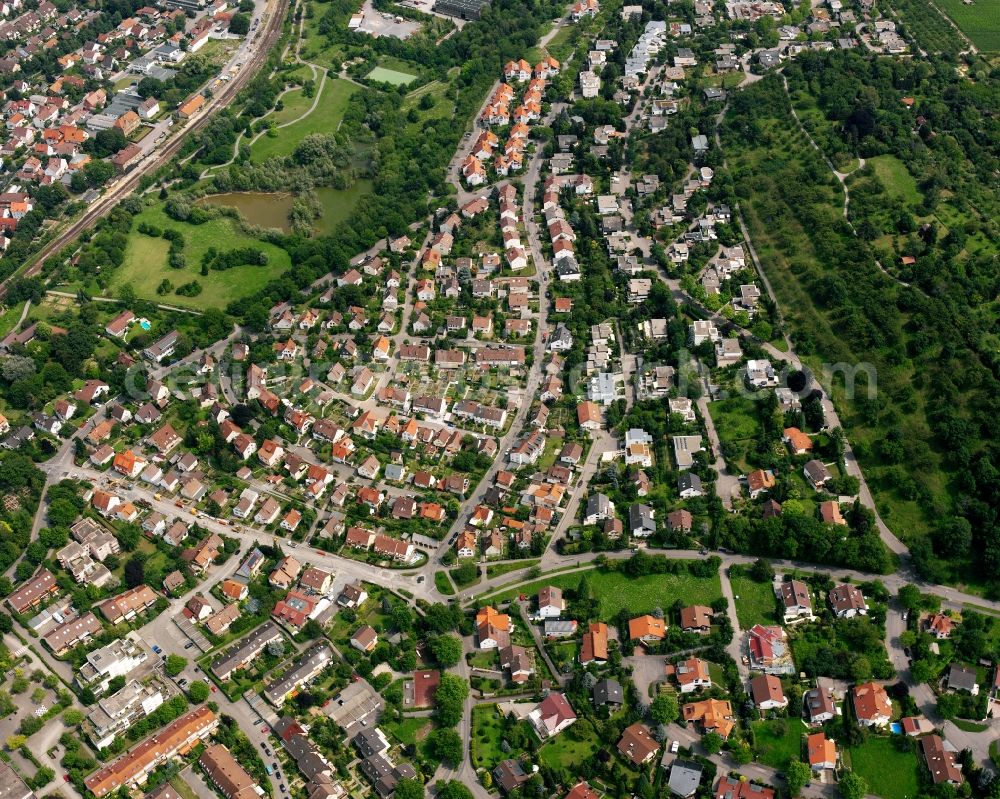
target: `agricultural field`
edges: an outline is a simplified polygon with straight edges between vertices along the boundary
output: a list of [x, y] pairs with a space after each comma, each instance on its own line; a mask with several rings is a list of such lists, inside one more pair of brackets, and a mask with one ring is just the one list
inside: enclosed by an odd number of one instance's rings
[[[139, 297], [189, 308], [225, 307], [231, 301], [251, 295], [290, 267], [290, 257], [286, 251], [272, 244], [260, 241], [241, 232], [236, 222], [228, 217], [215, 218], [201, 225], [192, 225], [176, 221], [167, 216], [161, 203], [156, 203], [137, 216], [135, 226], [144, 221], [162, 229], [171, 228], [181, 231], [185, 238], [184, 254], [188, 265], [186, 269], [176, 270], [169, 267], [167, 259], [169, 244], [165, 239], [146, 236], [133, 229], [126, 247], [124, 262], [112, 279], [112, 290], [123, 285], [131, 285]], [[202, 257], [209, 248], [224, 243], [232, 249], [251, 246], [266, 252], [270, 261], [264, 266], [243, 265], [224, 271], [210, 270], [206, 277], [199, 272]], [[172, 293], [157, 295], [157, 288], [165, 278], [176, 286], [197, 279], [204, 289], [197, 297], [182, 297]]]
[[328, 79], [324, 85], [315, 109], [306, 116], [283, 127], [264, 134], [251, 146], [251, 162], [258, 163], [275, 156], [286, 156], [292, 153], [296, 146], [307, 136], [314, 133], [328, 133], [336, 130], [339, 126], [351, 97], [360, 87], [349, 81], [337, 79]]
[[998, 23], [1000, 8], [995, 0], [973, 0], [968, 4], [962, 0], [936, 0], [938, 6], [950, 17], [981, 52], [994, 53], [1000, 51], [1000, 27]]
[[[958, 32], [942, 16], [941, 11], [928, 0], [892, 0], [892, 5], [904, 22], [906, 29], [916, 40], [922, 49], [936, 53], [957, 53], [967, 49], [967, 44]], [[961, 5], [962, 0], [953, 0], [956, 4]]]

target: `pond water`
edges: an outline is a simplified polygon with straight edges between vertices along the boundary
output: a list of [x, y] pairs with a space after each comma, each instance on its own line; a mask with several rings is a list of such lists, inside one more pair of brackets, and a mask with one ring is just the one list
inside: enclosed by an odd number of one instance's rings
[[292, 193], [231, 192], [206, 196], [197, 200], [196, 205], [203, 204], [229, 207], [237, 209], [249, 224], [265, 228], [276, 228], [288, 233], [288, 215], [295, 197]]
[[[268, 193], [260, 192], [232, 192], [204, 196], [195, 203], [236, 208], [249, 224], [265, 228], [275, 228], [289, 232], [288, 214], [296, 196], [289, 192]], [[321, 234], [329, 233], [350, 215], [360, 198], [371, 190], [371, 180], [358, 180], [350, 188], [343, 190], [326, 187], [315, 189], [323, 208], [323, 215], [316, 223], [316, 229]]]

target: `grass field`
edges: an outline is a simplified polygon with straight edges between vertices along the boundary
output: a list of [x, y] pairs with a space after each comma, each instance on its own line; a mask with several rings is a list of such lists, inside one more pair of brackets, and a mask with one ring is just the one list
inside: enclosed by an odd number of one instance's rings
[[937, 5], [951, 18], [980, 51], [994, 53], [1000, 51], [1000, 4], [995, 0], [975, 0], [971, 5], [967, 5], [961, 0], [936, 0]]
[[894, 156], [890, 155], [881, 155], [866, 160], [866, 165], [870, 164], [889, 194], [902, 200], [908, 204], [915, 205], [920, 203], [922, 199], [917, 184], [904, 163]]
[[427, 717], [405, 717], [398, 722], [392, 722], [385, 724], [386, 728], [401, 744], [408, 745], [414, 744], [418, 739], [421, 732], [430, 722]]
[[785, 770], [791, 760], [801, 757], [803, 745], [802, 736], [807, 731], [803, 722], [799, 717], [766, 721], [760, 721], [753, 724], [758, 760], [779, 770]]
[[709, 605], [721, 596], [720, 580], [717, 575], [711, 578], [697, 578], [687, 574], [655, 574], [632, 579], [621, 572], [589, 570], [582, 572], [563, 574], [540, 579], [514, 590], [507, 591], [494, 596], [495, 601], [510, 599], [521, 593], [532, 595], [546, 585], [552, 585], [566, 589], [577, 588], [582, 576], [586, 574], [593, 593], [600, 602], [600, 615], [602, 620], [612, 620], [622, 610], [627, 610], [634, 615], [647, 613], [657, 607], [666, 608], [679, 599], [686, 604], [700, 604]]
[[373, 69], [365, 76], [367, 80], [391, 84], [392, 85], [406, 85], [416, 80], [418, 76], [408, 73], [387, 68], [382, 66], [378, 66]]
[[478, 705], [473, 708], [472, 717], [470, 750], [472, 765], [476, 768], [486, 768], [491, 769], [505, 756], [501, 748], [502, 728], [502, 721], [495, 705]]
[[314, 111], [298, 121], [276, 131], [276, 137], [266, 134], [256, 141], [251, 149], [251, 161], [257, 163], [274, 156], [285, 156], [291, 154], [297, 145], [307, 136], [314, 133], [327, 133], [335, 131], [339, 126], [351, 96], [360, 89], [356, 84], [340, 79], [327, 79]]
[[280, 101], [283, 105], [282, 110], [273, 112], [266, 119], [279, 125], [291, 122], [304, 114], [312, 104], [315, 98], [305, 96], [302, 88], [296, 88], [282, 95]]
[[600, 744], [600, 740], [593, 726], [588, 720], [580, 719], [564, 732], [548, 742], [539, 750], [538, 755], [541, 762], [551, 767], [572, 768], [576, 764], [592, 761], [596, 754]]
[[[131, 285], [139, 297], [196, 309], [223, 307], [233, 300], [251, 295], [291, 266], [289, 254], [275, 245], [259, 241], [242, 233], [231, 219], [224, 217], [213, 219], [202, 225], [195, 226], [173, 220], [166, 215], [160, 202], [142, 211], [135, 222], [147, 222], [162, 229], [173, 228], [183, 232], [186, 244], [184, 251], [188, 266], [181, 270], [172, 269], [167, 265], [168, 242], [161, 238], [152, 238], [133, 231], [129, 237], [123, 265], [116, 271], [112, 283], [112, 289], [122, 285]], [[264, 266], [241, 266], [225, 271], [210, 271], [208, 276], [199, 275], [202, 255], [212, 246], [230, 248], [253, 246], [269, 254], [269, 263]], [[157, 295], [156, 290], [165, 277], [176, 286], [198, 279], [204, 289], [197, 297], [183, 297], [173, 294]]]
[[455, 590], [450, 580], [446, 571], [443, 570], [435, 572], [434, 579], [436, 589], [442, 594], [447, 596], [451, 596], [455, 594]]
[[4, 336], [12, 330], [14, 326], [20, 318], [24, 308], [24, 301], [11, 306], [0, 306], [0, 332], [0, 336]]
[[889, 738], [881, 737], [871, 737], [863, 745], [846, 750], [852, 769], [867, 781], [869, 788], [869, 792], [885, 799], [912, 799], [919, 794], [919, 767], [917, 756], [912, 752], [902, 752], [897, 750]]
[[775, 608], [776, 600], [771, 584], [757, 582], [745, 576], [732, 576], [730, 580], [735, 599], [736, 612], [741, 629], [747, 630], [756, 624], [776, 624]]

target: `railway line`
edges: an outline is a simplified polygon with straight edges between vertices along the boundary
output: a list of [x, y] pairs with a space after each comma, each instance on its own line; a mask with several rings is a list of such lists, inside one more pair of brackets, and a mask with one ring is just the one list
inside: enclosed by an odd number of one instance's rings
[[22, 277], [31, 277], [40, 273], [46, 260], [71, 242], [105, 215], [123, 198], [136, 189], [143, 176], [151, 173], [168, 163], [188, 137], [204, 127], [215, 112], [229, 104], [240, 90], [246, 86], [265, 62], [272, 47], [279, 37], [289, 0], [274, 0], [274, 7], [262, 15], [263, 23], [257, 33], [251, 32], [257, 45], [250, 50], [242, 67], [224, 87], [207, 102], [203, 111], [180, 130], [160, 149], [155, 151], [132, 171], [126, 174], [103, 195], [88, 207], [81, 216], [59, 233], [40, 250], [28, 266], [16, 271], [0, 283], [0, 300], [5, 297], [12, 280]]

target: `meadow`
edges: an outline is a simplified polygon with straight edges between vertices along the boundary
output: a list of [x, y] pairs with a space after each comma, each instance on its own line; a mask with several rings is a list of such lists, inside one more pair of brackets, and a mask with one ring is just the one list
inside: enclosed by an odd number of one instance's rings
[[[292, 265], [288, 253], [275, 245], [260, 241], [243, 233], [236, 221], [228, 217], [214, 218], [201, 225], [193, 225], [173, 220], [164, 212], [162, 203], [157, 202], [136, 217], [135, 228], [143, 221], [163, 229], [172, 228], [180, 231], [185, 237], [186, 268], [179, 270], [169, 267], [167, 259], [169, 244], [165, 239], [146, 236], [133, 229], [126, 247], [124, 264], [113, 275], [111, 291], [122, 285], [131, 285], [138, 297], [195, 309], [226, 306], [230, 302], [253, 294]], [[200, 275], [201, 256], [211, 247], [217, 247], [223, 242], [231, 249], [251, 246], [266, 252], [270, 260], [263, 266], [246, 265], [223, 271], [210, 270], [207, 276]], [[157, 295], [157, 288], [165, 278], [177, 286], [196, 279], [204, 287], [200, 295], [192, 297], [183, 297], [172, 293]]]
[[[346, 110], [351, 97], [360, 87], [349, 81], [338, 79], [328, 79], [325, 83], [316, 106], [312, 112], [285, 127], [264, 134], [251, 146], [251, 161], [258, 164], [270, 157], [289, 155], [306, 136], [315, 133], [330, 133], [337, 130]], [[303, 110], [307, 110], [313, 99], [310, 99]]]

